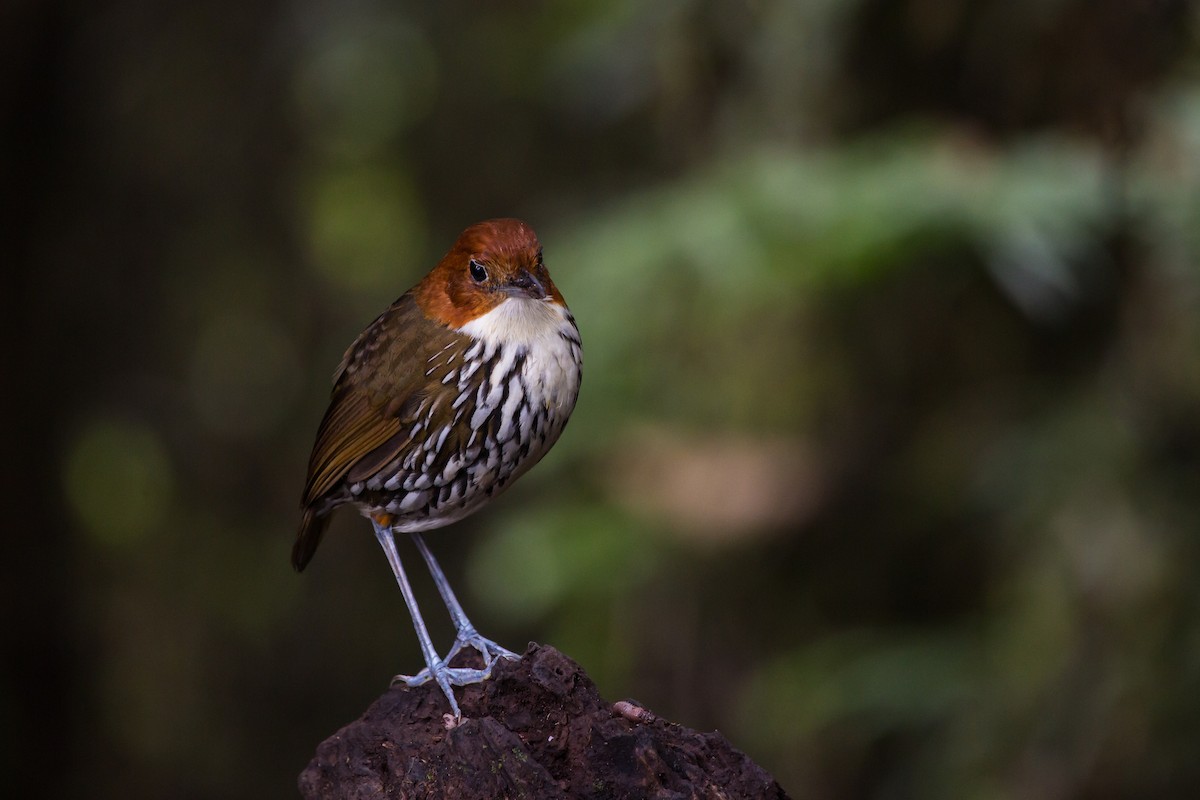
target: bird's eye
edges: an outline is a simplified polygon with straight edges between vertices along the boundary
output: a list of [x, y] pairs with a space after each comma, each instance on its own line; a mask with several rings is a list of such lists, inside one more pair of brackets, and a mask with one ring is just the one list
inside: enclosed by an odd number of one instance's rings
[[479, 283], [481, 283], [487, 280], [488, 274], [486, 268], [476, 260], [472, 259], [469, 263], [469, 268], [472, 279]]

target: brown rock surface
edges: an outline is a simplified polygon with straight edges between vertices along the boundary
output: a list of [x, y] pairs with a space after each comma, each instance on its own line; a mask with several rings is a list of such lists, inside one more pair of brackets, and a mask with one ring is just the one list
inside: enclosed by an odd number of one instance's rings
[[551, 647], [531, 645], [520, 661], [500, 661], [489, 681], [457, 690], [464, 717], [460, 725], [448, 727], [446, 699], [435, 685], [392, 688], [374, 702], [359, 720], [348, 725], [322, 743], [298, 782], [304, 798], [402, 799], [457, 798], [461, 800], [506, 798], [591, 799], [651, 798], [733, 800], [740, 798], [782, 799], [788, 797], [772, 777], [717, 733], [701, 733], [664, 721], [632, 704], [614, 704], [604, 701], [580, 666]]

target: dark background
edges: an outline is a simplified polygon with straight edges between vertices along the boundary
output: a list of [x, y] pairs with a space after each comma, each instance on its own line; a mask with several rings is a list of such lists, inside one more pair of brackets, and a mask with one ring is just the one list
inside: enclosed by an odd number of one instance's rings
[[[13, 797], [286, 798], [315, 746], [421, 659], [401, 599], [365, 521], [343, 511], [309, 571], [297, 577], [287, 564], [308, 451], [342, 350], [374, 315], [422, 275], [468, 223], [491, 216], [523, 216], [542, 234], [548, 264], [577, 317], [585, 345], [585, 379], [577, 412], [556, 450], [500, 502], [431, 540], [479, 627], [516, 650], [533, 638], [580, 660], [608, 698], [634, 697], [668, 719], [724, 732], [800, 798], [1193, 798], [1200, 790], [1200, 79], [1194, 4], [1171, 0], [933, 0], [415, 3], [355, 2], [8, 2], [0, 12], [4, 476], [2, 770]], [[451, 637], [411, 548], [403, 548], [441, 645]]]

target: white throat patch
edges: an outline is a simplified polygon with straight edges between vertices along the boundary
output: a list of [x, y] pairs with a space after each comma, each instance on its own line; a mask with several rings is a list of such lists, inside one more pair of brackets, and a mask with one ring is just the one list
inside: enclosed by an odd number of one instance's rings
[[531, 346], [540, 340], [551, 338], [557, 339], [561, 334], [573, 328], [565, 308], [558, 304], [540, 300], [510, 297], [490, 311], [460, 327], [459, 331], [492, 346], [500, 346], [513, 344]]

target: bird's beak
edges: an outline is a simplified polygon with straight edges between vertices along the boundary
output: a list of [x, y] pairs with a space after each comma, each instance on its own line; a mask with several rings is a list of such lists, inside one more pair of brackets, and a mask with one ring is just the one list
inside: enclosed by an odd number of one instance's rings
[[528, 270], [521, 269], [503, 287], [504, 291], [511, 296], [518, 297], [525, 297], [538, 300], [546, 299], [548, 295], [544, 285], [532, 274]]

